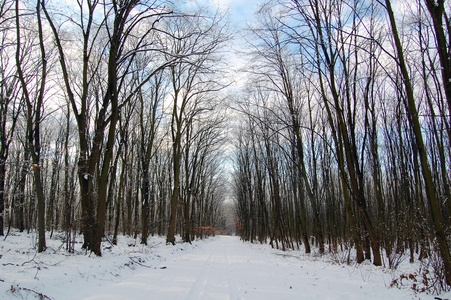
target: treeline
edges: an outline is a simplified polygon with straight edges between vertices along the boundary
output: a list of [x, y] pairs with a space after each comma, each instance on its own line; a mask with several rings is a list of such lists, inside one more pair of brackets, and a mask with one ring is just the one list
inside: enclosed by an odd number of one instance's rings
[[229, 36], [222, 16], [208, 8], [189, 3], [176, 3], [154, 0], [125, 0], [37, 1], [0, 0], [0, 129], [0, 235], [4, 235], [13, 227], [23, 231], [38, 230], [38, 251], [45, 251], [45, 233], [60, 230], [66, 232], [67, 250], [73, 250], [73, 235], [83, 234], [84, 248], [100, 256], [102, 238], [107, 235], [116, 243], [118, 232], [137, 237], [146, 245], [149, 234], [167, 235], [167, 243], [175, 243], [175, 234], [181, 234], [185, 243], [209, 233], [201, 229], [221, 226], [224, 221], [220, 211], [225, 194], [221, 149], [224, 138], [224, 108], [217, 93], [226, 86], [219, 69], [222, 65], [219, 54]]
[[450, 169], [451, 159], [451, 80], [449, 2], [441, 0], [387, 1], [359, 1], [311, 0], [307, 1], [274, 1], [262, 6], [258, 14], [258, 20], [249, 31], [251, 65], [247, 91], [239, 105], [243, 120], [236, 143], [236, 159], [234, 181], [239, 233], [244, 240], [269, 241], [274, 247], [297, 249], [302, 244], [308, 254], [314, 245], [319, 253], [337, 251], [338, 247], [355, 248], [357, 262], [372, 258], [375, 265], [382, 265], [384, 251], [391, 267], [396, 267], [404, 253], [409, 254], [412, 261], [439, 255], [435, 269], [443, 284], [451, 285], [450, 229], [451, 219]]

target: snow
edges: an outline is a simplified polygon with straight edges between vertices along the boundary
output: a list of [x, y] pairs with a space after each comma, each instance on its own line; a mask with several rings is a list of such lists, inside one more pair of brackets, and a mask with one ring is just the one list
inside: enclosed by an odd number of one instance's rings
[[[64, 250], [63, 235], [56, 235], [51, 239], [47, 239], [48, 249], [43, 253], [36, 253], [35, 247], [36, 235], [13, 232], [6, 240], [0, 239], [0, 299], [39, 299], [39, 294], [52, 299], [85, 299], [89, 300], [112, 299], [433, 299], [434, 296], [423, 293], [416, 294], [408, 284], [399, 288], [389, 287], [391, 282], [401, 274], [414, 272], [416, 266], [404, 262], [396, 272], [383, 267], [375, 267], [369, 262], [358, 265], [354, 264], [349, 265], [340, 263], [336, 255], [305, 254], [301, 251], [291, 251], [283, 252], [272, 248], [268, 245], [244, 243], [237, 237], [221, 236], [187, 244], [167, 245], [163, 237], [150, 237], [148, 246], [139, 245], [139, 240], [123, 236], [119, 237], [119, 245], [114, 247], [106, 241], [103, 245], [103, 257], [98, 257], [88, 254], [81, 250], [81, 239], [76, 245], [76, 253], [70, 254]], [[451, 298], [451, 293], [440, 295], [442, 299]]]

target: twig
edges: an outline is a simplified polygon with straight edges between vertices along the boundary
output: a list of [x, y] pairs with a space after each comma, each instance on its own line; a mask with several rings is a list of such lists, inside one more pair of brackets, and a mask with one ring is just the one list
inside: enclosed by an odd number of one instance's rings
[[65, 261], [69, 258], [67, 257], [65, 257], [65, 258], [53, 264], [46, 264], [49, 266], [56, 266], [60, 264], [60, 263]]
[[157, 247], [158, 246], [162, 244], [162, 242], [158, 243], [157, 243], [153, 245], [148, 245], [148, 248], [152, 249]]
[[40, 299], [44, 299], [53, 300], [48, 296], [43, 294], [31, 289], [27, 288], [22, 288], [22, 290], [26, 290], [27, 291], [32, 292], [38, 295]]
[[105, 235], [104, 237], [111, 245], [113, 248], [115, 246], [112, 242], [108, 237], [108, 236]]
[[37, 251], [36, 251], [32, 259], [23, 263], [22, 262], [22, 266], [23, 266], [28, 263], [33, 262], [37, 263], [36, 262], [35, 260], [34, 260], [37, 254]]
[[41, 266], [40, 263], [39, 263], [35, 260], [36, 254], [37, 256], [37, 251], [36, 251], [32, 259], [23, 263], [22, 262], [22, 266], [23, 266], [28, 263], [33, 262], [37, 265], [36, 268], [36, 273], [34, 277], [34, 279], [37, 279], [37, 276], [40, 270], [41, 270]]
[[15, 264], [11, 263], [5, 263], [1, 265], [5, 266], [10, 265], [15, 266]]
[[131, 261], [137, 264], [147, 268], [154, 268], [151, 266], [145, 265], [135, 260], [134, 257], [129, 257]]

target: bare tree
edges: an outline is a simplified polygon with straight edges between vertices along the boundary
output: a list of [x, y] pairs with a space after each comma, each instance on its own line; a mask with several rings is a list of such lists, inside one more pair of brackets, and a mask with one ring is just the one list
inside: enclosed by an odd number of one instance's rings
[[41, 17], [41, 3], [37, 0], [36, 12], [39, 41], [40, 56], [38, 61], [34, 61], [33, 63], [37, 62], [39, 67], [35, 74], [39, 87], [34, 96], [30, 91], [30, 78], [24, 74], [24, 59], [25, 55], [31, 55], [24, 53], [21, 47], [21, 36], [22, 26], [20, 22], [20, 1], [17, 0], [15, 5], [16, 19], [16, 41], [17, 45], [16, 56], [16, 64], [18, 76], [21, 83], [21, 88], [22, 96], [25, 100], [27, 125], [27, 136], [32, 162], [32, 166], [34, 177], [35, 191], [37, 196], [38, 216], [38, 231], [39, 235], [38, 252], [45, 251], [46, 247], [45, 234], [45, 199], [41, 171], [42, 166], [41, 161], [41, 130], [42, 114], [46, 82], [48, 70], [47, 69], [47, 62], [48, 56], [45, 47], [45, 43], [43, 33]]
[[426, 5], [432, 19], [435, 38], [435, 45], [440, 58], [441, 72], [449, 113], [451, 116], [451, 51], [449, 46], [451, 41], [450, 42], [451, 26], [448, 14], [445, 10], [445, 0], [440, 0], [436, 1], [430, 0], [425, 0]]
[[14, 12], [14, 1], [7, 1], [5, 0], [0, 3], [0, 34], [1, 43], [0, 50], [0, 235], [4, 235], [5, 198], [6, 194], [5, 185], [7, 166], [6, 166], [9, 153], [9, 148], [14, 136], [17, 120], [23, 104], [18, 96], [19, 83], [15, 75], [15, 67], [11, 63], [15, 51], [14, 44], [9, 41], [13, 30], [13, 23], [12, 16]]
[[152, 158], [155, 156], [159, 145], [156, 140], [162, 116], [162, 104], [163, 99], [166, 95], [165, 90], [165, 80], [164, 73], [161, 72], [155, 76], [151, 84], [150, 90], [146, 93], [138, 93], [139, 101], [140, 117], [139, 121], [141, 137], [141, 147], [140, 151], [142, 174], [142, 186], [141, 190], [142, 196], [142, 208], [141, 217], [142, 223], [141, 228], [142, 232], [141, 237], [141, 243], [147, 244], [149, 220], [149, 214], [150, 206], [154, 204], [155, 193], [153, 185], [151, 181], [151, 173], [150, 166]]

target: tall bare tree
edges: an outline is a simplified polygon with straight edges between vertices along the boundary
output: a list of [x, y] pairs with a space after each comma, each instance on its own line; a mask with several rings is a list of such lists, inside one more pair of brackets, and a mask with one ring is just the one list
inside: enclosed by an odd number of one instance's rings
[[7, 171], [7, 161], [9, 153], [9, 148], [13, 139], [14, 133], [21, 108], [23, 104], [18, 96], [19, 86], [19, 82], [15, 75], [15, 67], [12, 63], [15, 50], [14, 44], [9, 41], [12, 34], [13, 28], [14, 1], [3, 0], [0, 4], [0, 33], [1, 42], [0, 49], [0, 236], [4, 235], [5, 200], [6, 196], [5, 183]]
[[20, 1], [17, 0], [15, 5], [16, 19], [16, 41], [17, 45], [16, 56], [16, 64], [18, 76], [21, 83], [21, 90], [22, 96], [25, 100], [27, 127], [26, 132], [31, 155], [34, 178], [35, 191], [37, 196], [38, 218], [38, 252], [45, 251], [46, 247], [45, 232], [45, 197], [41, 171], [42, 167], [41, 156], [41, 127], [43, 106], [45, 94], [46, 81], [48, 72], [47, 67], [47, 61], [49, 58], [46, 51], [41, 18], [41, 3], [37, 0], [36, 11], [38, 34], [38, 46], [40, 50], [40, 55], [37, 61], [32, 62], [39, 64], [35, 76], [39, 86], [34, 96], [31, 92], [29, 74], [24, 74], [24, 64], [25, 56], [32, 54], [30, 53], [24, 53], [23, 48], [21, 48], [22, 26], [20, 22]]

